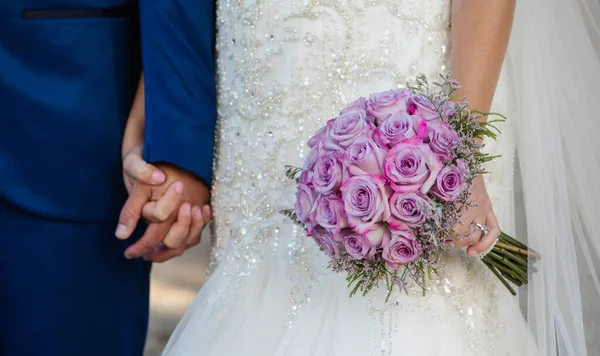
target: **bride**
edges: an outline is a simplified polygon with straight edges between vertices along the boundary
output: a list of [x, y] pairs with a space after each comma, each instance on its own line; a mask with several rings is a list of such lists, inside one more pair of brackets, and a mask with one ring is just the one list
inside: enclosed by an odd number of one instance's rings
[[[164, 355], [334, 356], [393, 355], [556, 355], [586, 355], [575, 247], [587, 246], [578, 259], [592, 262], [600, 250], [593, 225], [595, 193], [585, 191], [598, 173], [598, 152], [574, 152], [574, 146], [561, 147], [560, 140], [584, 138], [597, 145], [591, 133], [599, 124], [593, 116], [591, 95], [575, 90], [600, 79], [596, 47], [584, 38], [593, 40], [595, 19], [556, 0], [551, 11], [545, 1], [528, 0], [517, 8], [509, 60], [504, 60], [513, 21], [515, 0], [422, 0], [253, 0], [239, 1], [221, 0], [217, 1], [219, 110], [218, 140], [213, 198], [215, 244], [211, 275], [170, 340]], [[426, 297], [419, 290], [394, 294], [387, 304], [380, 289], [365, 297], [349, 297], [344, 275], [326, 270], [327, 259], [301, 230], [277, 212], [293, 206], [295, 187], [284, 175], [283, 165], [301, 165], [307, 153], [306, 140], [327, 120], [336, 115], [345, 104], [362, 95], [398, 87], [422, 72], [432, 79], [450, 70], [474, 109], [500, 112], [509, 117], [497, 142], [486, 142], [486, 151], [501, 156], [487, 166], [491, 174], [476, 181], [472, 200], [479, 205], [462, 216], [462, 232], [476, 222], [515, 233], [513, 178], [517, 142], [525, 189], [529, 244], [544, 256], [529, 286], [527, 324], [518, 303], [477, 258], [493, 244], [496, 236], [478, 231], [443, 258], [444, 271], [432, 279]], [[577, 58], [588, 70], [574, 81], [560, 71], [570, 49], [590, 59]], [[552, 58], [543, 56], [555, 50], [551, 39], [568, 38]], [[592, 263], [579, 276], [597, 282]], [[570, 128], [560, 120], [576, 120], [580, 130]], [[596, 4], [589, 1], [590, 11], [598, 10]], [[565, 33], [580, 35], [569, 39]], [[559, 31], [558, 22], [567, 29]]]

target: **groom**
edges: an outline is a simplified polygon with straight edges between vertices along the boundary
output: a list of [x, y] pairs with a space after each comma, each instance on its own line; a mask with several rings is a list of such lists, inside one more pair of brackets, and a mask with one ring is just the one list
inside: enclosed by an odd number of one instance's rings
[[[140, 257], [153, 249], [171, 232], [177, 221], [166, 216], [162, 220], [149, 200], [165, 198], [147, 193], [156, 188], [155, 192], [176, 190], [177, 198], [171, 197], [169, 211], [186, 213], [186, 206], [201, 206], [207, 202], [211, 170], [215, 117], [215, 88], [213, 59], [213, 0], [142, 0], [139, 5], [133, 0], [12, 0], [0, 2], [0, 240], [2, 248], [0, 259], [0, 355], [5, 356], [131, 356], [142, 355], [147, 325], [150, 262]], [[142, 69], [145, 77], [145, 100], [144, 158], [155, 166], [145, 165], [139, 156], [133, 170], [132, 196], [124, 208], [116, 235], [123, 238], [133, 233], [133, 238], [122, 240], [115, 238], [115, 226], [127, 197], [121, 166], [121, 142]], [[141, 223], [135, 231], [135, 221], [140, 214], [151, 222], [147, 230]], [[159, 259], [163, 260], [181, 252], [171, 253], [168, 248]]]

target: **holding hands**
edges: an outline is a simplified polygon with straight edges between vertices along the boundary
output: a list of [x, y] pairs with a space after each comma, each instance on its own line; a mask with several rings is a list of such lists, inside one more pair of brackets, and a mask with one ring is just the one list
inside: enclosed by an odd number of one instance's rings
[[198, 245], [203, 227], [210, 221], [209, 190], [205, 183], [188, 171], [168, 163], [147, 164], [142, 157], [144, 138], [144, 83], [142, 77], [126, 128], [122, 146], [124, 181], [130, 195], [122, 209], [115, 235], [120, 239], [130, 238], [141, 217], [148, 222], [148, 227], [142, 237], [125, 251], [126, 258], [131, 259], [143, 257], [154, 262], [163, 262], [173, 257], [181, 255], [187, 248]]

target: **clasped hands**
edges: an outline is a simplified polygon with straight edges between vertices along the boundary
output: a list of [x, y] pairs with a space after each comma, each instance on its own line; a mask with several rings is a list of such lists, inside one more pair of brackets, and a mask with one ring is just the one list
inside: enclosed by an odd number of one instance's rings
[[122, 209], [116, 231], [116, 236], [121, 239], [126, 239], [132, 234], [141, 217], [148, 222], [148, 227], [140, 239], [125, 250], [125, 257], [131, 259], [143, 257], [147, 260], [155, 262], [163, 262], [173, 257], [181, 255], [188, 248], [199, 244], [202, 231], [204, 226], [210, 219], [211, 212], [208, 203], [209, 192], [208, 187], [192, 174], [182, 169], [166, 163], [160, 163], [153, 165], [146, 163], [141, 156], [141, 146], [136, 146], [126, 155], [123, 163], [126, 186], [130, 194], [128, 199]]
[[209, 188], [195, 175], [183, 169], [168, 163], [148, 164], [142, 157], [144, 138], [145, 115], [144, 106], [144, 82], [142, 77], [129, 117], [122, 144], [123, 170], [124, 180], [129, 196], [121, 211], [115, 234], [119, 239], [128, 239], [132, 234], [141, 218], [149, 224], [142, 237], [125, 250], [125, 257], [129, 259], [143, 258], [153, 262], [162, 262], [182, 254], [188, 248], [199, 244], [203, 227], [210, 221], [211, 211], [209, 204]]

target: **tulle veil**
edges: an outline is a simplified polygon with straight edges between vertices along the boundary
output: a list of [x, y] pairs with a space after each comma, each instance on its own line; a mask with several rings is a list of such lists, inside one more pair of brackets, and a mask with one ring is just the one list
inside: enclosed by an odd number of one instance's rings
[[527, 316], [530, 329], [533, 335], [529, 355], [594, 355], [600, 345], [600, 308], [600, 284], [598, 278], [600, 267], [600, 188], [597, 183], [600, 176], [600, 142], [598, 135], [600, 128], [600, 0], [522, 0], [517, 2], [514, 26], [507, 58], [513, 71], [518, 122], [518, 148], [523, 186], [529, 246], [543, 255], [542, 260], [537, 262], [538, 272], [532, 275], [528, 289]]

